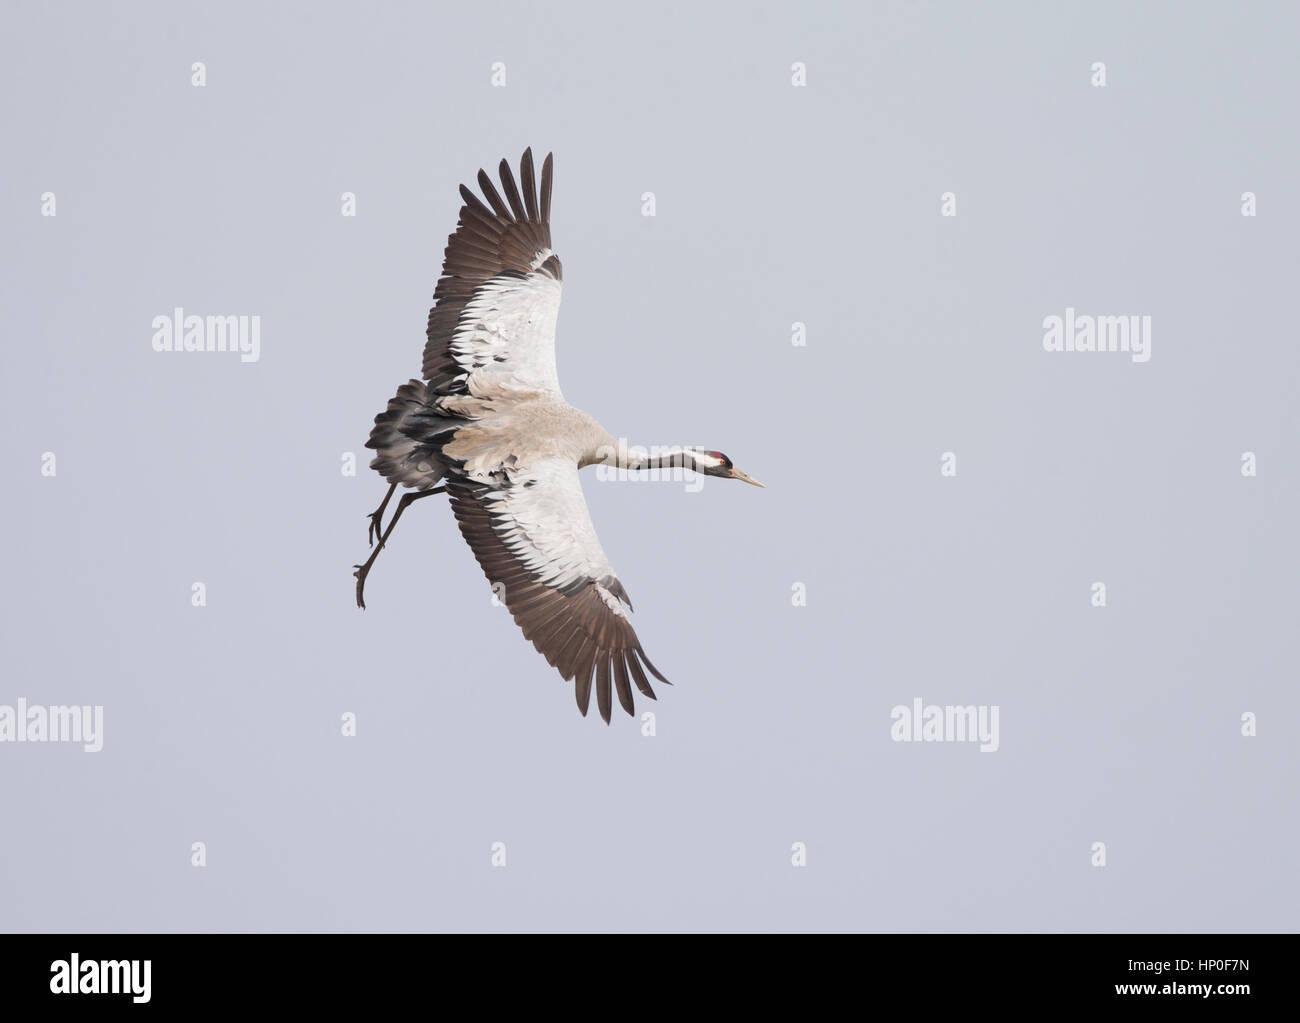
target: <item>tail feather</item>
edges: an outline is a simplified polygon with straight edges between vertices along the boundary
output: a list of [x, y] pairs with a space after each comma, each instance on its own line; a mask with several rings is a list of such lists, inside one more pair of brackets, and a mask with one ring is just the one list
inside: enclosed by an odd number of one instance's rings
[[442, 414], [433, 407], [434, 396], [425, 383], [413, 379], [400, 387], [383, 412], [377, 415], [366, 446], [378, 452], [369, 465], [392, 483], [400, 483], [419, 490], [425, 490], [437, 484], [446, 472], [447, 464], [441, 453], [441, 448], [462, 421]]

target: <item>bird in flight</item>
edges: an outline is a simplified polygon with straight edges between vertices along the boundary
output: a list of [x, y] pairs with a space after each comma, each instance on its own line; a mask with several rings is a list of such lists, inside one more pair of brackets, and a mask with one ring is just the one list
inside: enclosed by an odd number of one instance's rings
[[[632, 602], [599, 543], [582, 491], [578, 470], [597, 463], [628, 469], [684, 469], [761, 486], [720, 452], [675, 447], [663, 455], [620, 446], [591, 416], [569, 405], [561, 393], [555, 362], [555, 334], [563, 273], [550, 239], [552, 155], [542, 163], [539, 189], [530, 148], [522, 156], [518, 185], [506, 159], [498, 167], [504, 199], [482, 169], [477, 178], [483, 199], [462, 184], [459, 223], [449, 238], [428, 321], [421, 379], [403, 384], [376, 419], [366, 446], [377, 451], [370, 465], [391, 484], [381, 504], [369, 517], [370, 558], [356, 569], [356, 600], [363, 609], [365, 579], [405, 509], [416, 500], [446, 492], [463, 538], [526, 637], [565, 680], [573, 680], [578, 709], [586, 716], [594, 679], [599, 715], [609, 724], [613, 689], [627, 714], [634, 714], [632, 685], [648, 698], [656, 698], [646, 673], [668, 683], [645, 655], [627, 616]], [[382, 517], [398, 485], [406, 487], [386, 528]]]

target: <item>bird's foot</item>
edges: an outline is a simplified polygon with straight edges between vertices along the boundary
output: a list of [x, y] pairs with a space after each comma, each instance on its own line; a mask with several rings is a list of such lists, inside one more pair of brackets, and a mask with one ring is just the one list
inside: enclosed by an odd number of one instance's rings
[[354, 565], [355, 570], [354, 575], [357, 581], [356, 588], [356, 598], [358, 607], [362, 609], [366, 607], [363, 594], [366, 576], [368, 575], [369, 565]]
[[383, 507], [371, 513], [367, 516], [369, 520], [368, 533], [368, 546], [373, 547], [377, 536], [382, 536], [382, 519]]

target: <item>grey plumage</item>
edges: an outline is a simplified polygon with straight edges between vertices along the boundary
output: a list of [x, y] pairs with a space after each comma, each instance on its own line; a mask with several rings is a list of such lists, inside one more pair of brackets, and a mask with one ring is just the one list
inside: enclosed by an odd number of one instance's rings
[[[518, 185], [507, 161], [500, 164], [501, 193], [481, 169], [477, 179], [483, 199], [462, 184], [463, 205], [456, 230], [449, 238], [428, 321], [422, 380], [405, 383], [376, 418], [367, 446], [377, 451], [370, 465], [392, 483], [422, 494], [446, 491], [462, 534], [494, 588], [504, 587], [504, 602], [527, 638], [565, 680], [573, 680], [578, 708], [586, 715], [594, 679], [599, 714], [608, 723], [614, 694], [627, 714], [634, 713], [632, 686], [648, 698], [656, 698], [647, 675], [668, 682], [645, 655], [627, 616], [631, 601], [598, 542], [581, 489], [579, 467], [613, 460], [616, 440], [591, 417], [567, 404], [560, 390], [554, 361], [554, 339], [563, 273], [550, 239], [552, 156], [543, 161], [539, 193], [530, 149], [522, 155]], [[692, 455], [699, 470], [749, 480], [717, 452]], [[358, 566], [358, 604], [366, 574], [401, 512], [416, 495], [406, 495], [366, 566]], [[372, 517], [372, 529], [380, 523], [388, 499]]]

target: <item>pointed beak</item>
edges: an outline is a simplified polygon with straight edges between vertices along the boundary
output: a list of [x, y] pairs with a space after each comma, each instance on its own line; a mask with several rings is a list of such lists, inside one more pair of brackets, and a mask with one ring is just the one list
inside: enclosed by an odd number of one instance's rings
[[733, 467], [730, 473], [731, 478], [737, 479], [759, 487], [765, 487], [765, 485], [742, 471]]

